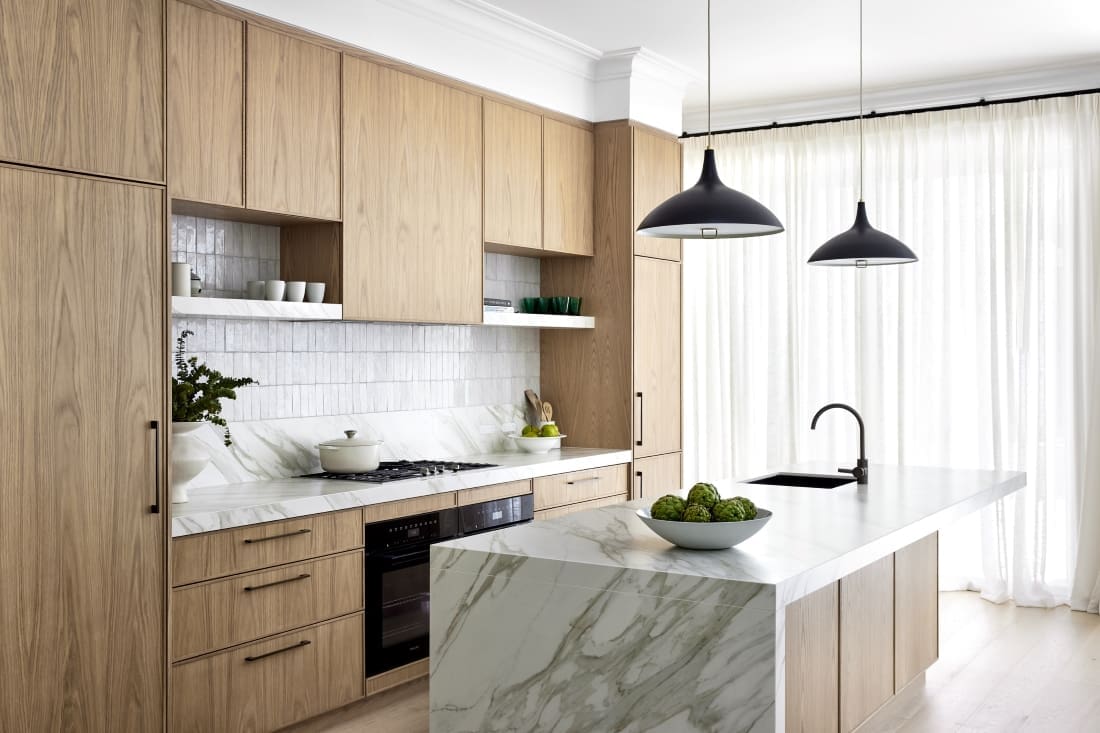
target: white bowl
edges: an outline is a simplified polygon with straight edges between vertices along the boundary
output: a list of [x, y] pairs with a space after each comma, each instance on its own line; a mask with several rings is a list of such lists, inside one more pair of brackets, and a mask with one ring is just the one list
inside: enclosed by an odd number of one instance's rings
[[758, 532], [770, 519], [772, 514], [769, 510], [757, 508], [757, 515], [755, 519], [736, 522], [711, 522], [707, 523], [660, 520], [651, 518], [649, 508], [637, 509], [637, 516], [656, 534], [670, 543], [687, 549], [710, 550], [717, 550], [730, 548], [746, 540]]
[[552, 450], [560, 449], [562, 440], [568, 436], [562, 435], [551, 437], [525, 437], [521, 435], [510, 435], [509, 437], [513, 438], [520, 449], [525, 452], [538, 454], [547, 453]]

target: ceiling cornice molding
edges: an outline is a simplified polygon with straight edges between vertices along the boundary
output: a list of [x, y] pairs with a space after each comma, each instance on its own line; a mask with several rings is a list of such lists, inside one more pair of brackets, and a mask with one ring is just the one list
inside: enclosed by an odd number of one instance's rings
[[633, 47], [609, 51], [601, 55], [596, 65], [596, 82], [641, 75], [657, 82], [686, 88], [689, 84], [704, 81], [703, 77], [693, 70], [657, 53], [643, 47]]
[[[972, 103], [982, 99], [995, 100], [1096, 88], [1100, 88], [1100, 59], [1092, 61], [1039, 67], [1006, 74], [991, 74], [955, 80], [868, 91], [863, 95], [865, 112], [884, 112]], [[858, 115], [858, 94], [845, 95], [748, 105], [713, 104], [713, 128], [717, 130], [763, 126], [775, 123], [785, 123], [853, 116]], [[706, 111], [703, 106], [684, 110], [684, 131], [701, 132], [706, 130]]]

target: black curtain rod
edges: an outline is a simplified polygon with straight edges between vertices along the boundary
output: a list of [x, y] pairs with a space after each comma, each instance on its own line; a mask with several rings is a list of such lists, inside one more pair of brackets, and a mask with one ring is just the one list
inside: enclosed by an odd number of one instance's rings
[[[1005, 99], [989, 100], [982, 98], [974, 102], [882, 112], [871, 111], [863, 115], [864, 119], [882, 118], [903, 115], [917, 114], [1024, 102], [1054, 98], [1100, 93], [1100, 88], [1051, 93]], [[711, 135], [719, 135], [764, 130], [796, 127], [859, 120], [859, 115], [846, 116], [784, 123], [775, 122], [765, 125], [726, 129], [714, 131]], [[681, 139], [707, 136], [707, 132], [682, 132]]]

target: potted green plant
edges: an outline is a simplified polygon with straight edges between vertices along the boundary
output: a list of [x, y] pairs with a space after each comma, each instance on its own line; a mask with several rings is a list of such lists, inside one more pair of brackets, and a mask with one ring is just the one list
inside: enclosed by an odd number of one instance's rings
[[184, 329], [176, 340], [175, 359], [176, 373], [173, 379], [172, 503], [187, 502], [187, 484], [209, 464], [210, 456], [194, 433], [207, 421], [224, 429], [224, 445], [229, 446], [233, 444], [227, 421], [221, 415], [223, 399], [236, 399], [236, 388], [258, 383], [250, 377], [228, 377], [204, 364], [200, 364], [196, 356], [186, 357], [186, 339], [194, 333]]

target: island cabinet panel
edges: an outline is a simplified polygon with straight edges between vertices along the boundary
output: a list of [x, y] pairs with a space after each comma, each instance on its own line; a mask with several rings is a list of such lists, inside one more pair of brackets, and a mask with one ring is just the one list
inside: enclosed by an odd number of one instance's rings
[[[670, 197], [681, 191], [682, 171], [681, 155], [682, 149], [679, 141], [674, 138], [635, 126], [633, 131], [633, 225], [635, 229], [650, 211]], [[634, 233], [634, 254], [677, 261], [681, 260], [681, 240], [647, 237]]]
[[938, 579], [938, 533], [934, 533], [894, 553], [895, 555], [895, 690], [899, 691], [938, 659], [939, 612]]
[[364, 601], [363, 553], [359, 549], [346, 553], [303, 563], [281, 566], [260, 572], [238, 575], [230, 578], [174, 589], [172, 596], [172, 646], [174, 660], [183, 659], [362, 610]]
[[544, 188], [543, 229], [543, 248], [547, 251], [579, 255], [594, 255], [594, 216], [595, 148], [594, 135], [592, 131], [549, 118], [543, 118], [543, 184]]
[[576, 503], [593, 499], [624, 495], [628, 492], [627, 474], [628, 464], [611, 466], [542, 477], [534, 479], [534, 507], [536, 511]]
[[646, 257], [634, 257], [634, 342], [633, 365], [634, 387], [634, 453], [637, 458], [681, 451], [681, 268], [680, 263]]
[[482, 319], [483, 253], [482, 222], [482, 103], [480, 97], [350, 56], [344, 59], [344, 178], [345, 198], [343, 244], [344, 271], [344, 319], [419, 322], [480, 323]]
[[505, 104], [486, 99], [484, 103], [484, 242], [533, 249], [542, 249], [542, 119], [540, 115]]
[[336, 51], [249, 24], [247, 31], [246, 136], [247, 156], [246, 200], [248, 208], [290, 215], [332, 220], [340, 218], [341, 193], [340, 178], [340, 85], [341, 55]]
[[843, 578], [840, 582], [840, 730], [845, 733], [856, 728], [894, 694], [894, 556], [889, 555]]
[[[166, 515], [165, 476], [167, 343], [165, 337], [165, 197], [162, 189], [0, 165], [0, 414], [7, 425], [0, 524], [0, 731], [143, 732], [161, 730], [164, 720]], [[94, 3], [72, 4], [70, 33], [81, 34], [78, 22]], [[31, 42], [32, 27], [6, 37]], [[4, 0], [2, 14], [14, 8]]]
[[633, 481], [632, 498], [653, 500], [668, 493], [679, 493], [684, 487], [682, 473], [682, 453], [676, 452], [650, 457], [636, 459], [633, 464]]
[[360, 508], [294, 519], [176, 538], [172, 548], [172, 582], [174, 586], [256, 570], [271, 566], [339, 552], [363, 546], [363, 513]]
[[357, 700], [363, 696], [364, 678], [364, 624], [362, 612], [353, 615], [174, 665], [171, 670], [173, 698], [170, 730], [174, 733], [235, 733], [239, 731], [273, 731]]
[[164, 182], [164, 0], [97, 0], [91, 3], [68, 0], [3, 0], [0, 9], [0, 159], [74, 171], [152, 182]]
[[786, 606], [785, 611], [785, 725], [787, 733], [837, 733], [839, 721], [839, 584], [835, 582]]
[[244, 206], [244, 24], [240, 20], [204, 10], [176, 0], [168, 2], [168, 113], [169, 155], [168, 186], [171, 197], [234, 207]]

